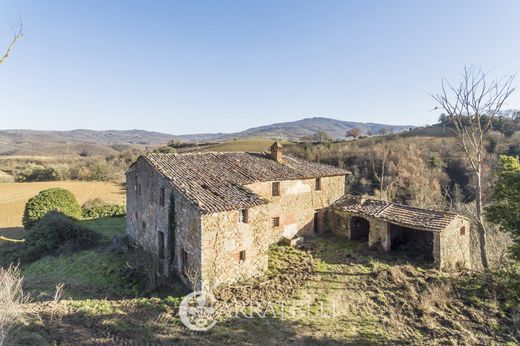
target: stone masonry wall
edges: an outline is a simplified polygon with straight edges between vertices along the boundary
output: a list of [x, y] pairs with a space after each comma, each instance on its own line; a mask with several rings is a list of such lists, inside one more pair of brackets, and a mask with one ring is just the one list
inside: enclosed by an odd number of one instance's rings
[[390, 249], [390, 237], [387, 222], [374, 218], [355, 214], [332, 208], [327, 212], [327, 222], [329, 226], [329, 231], [333, 234], [350, 240], [351, 234], [350, 225], [350, 221], [353, 216], [361, 217], [367, 220], [369, 224], [369, 234], [368, 245], [371, 247], [377, 247], [381, 246], [382, 250], [389, 251]]
[[[174, 188], [168, 180], [154, 170], [147, 161], [141, 158], [127, 173], [127, 210], [126, 225], [127, 233], [132, 240], [145, 250], [157, 257], [163, 276], [169, 276], [176, 273], [189, 287], [199, 286], [196, 279], [200, 274], [201, 253], [200, 248], [200, 215], [198, 209], [191, 203], [178, 191]], [[159, 255], [159, 231], [164, 233], [164, 256]], [[160, 206], [160, 192], [164, 187], [164, 206]], [[186, 252], [188, 262], [186, 266], [183, 262], [182, 250]], [[170, 212], [174, 209], [175, 217], [171, 219]], [[170, 225], [170, 220], [174, 221], [174, 227]]]
[[472, 265], [470, 255], [470, 224], [468, 220], [458, 216], [440, 235], [439, 247], [440, 269], [446, 270], [457, 269], [462, 267], [471, 269]]
[[[247, 209], [247, 223], [239, 222], [239, 211], [221, 212], [202, 216], [202, 287], [210, 289], [224, 283], [239, 281], [262, 274], [268, 267], [268, 249], [270, 244], [266, 235], [266, 231], [270, 226], [268, 215], [268, 207], [264, 205]], [[240, 261], [240, 251], [244, 251], [245, 259]]]
[[[325, 228], [324, 209], [344, 195], [345, 191], [345, 176], [338, 176], [334, 177], [325, 177], [321, 178], [321, 190], [316, 190], [316, 179], [290, 180], [280, 181], [280, 196], [272, 196], [272, 186], [273, 182], [262, 182], [251, 184], [246, 186], [262, 197], [270, 201], [268, 208], [269, 227], [263, 231], [268, 233], [268, 243], [275, 243], [279, 241], [283, 238], [292, 238], [297, 235], [311, 236], [315, 235], [314, 228], [314, 217], [315, 211], [318, 211], [318, 231], [323, 232]], [[279, 217], [279, 226], [274, 228], [272, 222], [275, 217]]]

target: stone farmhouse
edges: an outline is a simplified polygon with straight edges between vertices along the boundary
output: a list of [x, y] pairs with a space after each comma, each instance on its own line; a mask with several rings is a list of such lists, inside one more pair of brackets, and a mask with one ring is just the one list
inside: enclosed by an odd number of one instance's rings
[[[283, 147], [276, 142], [268, 153], [226, 152], [222, 153], [148, 154], [142, 156], [127, 170], [127, 234], [136, 244], [155, 256], [159, 263], [161, 273], [165, 276], [175, 275], [192, 289], [206, 289], [260, 275], [268, 268], [268, 247], [284, 239], [288, 240], [311, 236], [330, 231], [350, 239], [364, 239], [372, 245], [380, 244], [383, 250], [392, 251], [392, 243], [412, 239], [408, 244], [430, 254], [435, 263], [441, 267], [464, 261], [468, 244], [468, 222], [458, 215], [417, 209], [376, 201], [357, 202], [345, 193], [345, 177], [349, 172], [332, 166], [311, 162], [283, 154]], [[452, 246], [455, 238], [462, 238], [462, 254]]]

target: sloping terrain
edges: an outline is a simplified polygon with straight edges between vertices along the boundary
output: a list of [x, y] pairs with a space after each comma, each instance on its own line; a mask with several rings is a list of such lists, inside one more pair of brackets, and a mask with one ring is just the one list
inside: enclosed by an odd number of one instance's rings
[[[326, 236], [308, 239], [304, 250], [275, 245], [271, 250], [269, 269], [265, 276], [256, 280], [221, 288], [216, 294], [219, 303], [215, 305], [217, 325], [207, 332], [194, 332], [184, 327], [177, 314], [183, 291], [173, 286], [153, 295], [139, 298], [132, 297], [133, 287], [121, 270], [132, 264], [131, 253], [117, 254], [109, 245], [111, 237], [124, 234], [124, 218], [106, 218], [84, 222], [103, 235], [104, 242], [96, 248], [55, 257], [45, 257], [24, 267], [25, 289], [32, 293], [33, 301], [29, 306], [31, 314], [24, 324], [8, 340], [14, 344], [63, 345], [138, 345], [142, 344], [165, 345], [214, 345], [229, 344], [252, 345], [337, 345], [382, 344], [386, 345], [516, 344], [520, 336], [517, 321], [518, 308], [504, 300], [504, 289], [493, 277], [468, 273], [443, 273], [424, 265], [368, 249], [366, 245]], [[56, 284], [64, 283], [64, 301], [52, 301]]]

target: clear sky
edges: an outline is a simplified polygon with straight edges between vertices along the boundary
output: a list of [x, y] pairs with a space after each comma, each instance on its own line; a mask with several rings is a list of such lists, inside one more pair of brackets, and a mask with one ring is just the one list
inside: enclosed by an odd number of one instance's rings
[[[280, 121], [290, 121], [313, 116], [323, 116], [352, 121], [421, 125], [434, 123], [439, 114], [430, 110], [435, 106], [429, 94], [439, 92], [441, 76], [456, 81], [465, 64], [476, 64], [498, 76], [520, 72], [520, 0], [352, 1], [215, 0], [211, 1], [45, 0], [0, 0], [0, 49], [9, 43], [12, 26], [20, 14], [23, 18], [25, 35], [4, 65], [0, 65], [0, 129], [24, 128], [66, 130], [78, 128], [101, 129], [144, 129], [172, 133], [229, 132]], [[516, 91], [506, 108], [520, 108], [520, 91]], [[514, 84], [520, 85], [520, 75]]]

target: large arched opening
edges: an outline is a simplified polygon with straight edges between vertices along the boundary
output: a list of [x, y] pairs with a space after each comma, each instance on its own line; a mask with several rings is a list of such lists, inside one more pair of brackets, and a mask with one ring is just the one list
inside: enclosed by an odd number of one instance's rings
[[369, 238], [370, 226], [369, 221], [364, 218], [356, 216], [352, 216], [350, 220], [350, 239], [353, 240], [363, 242], [368, 242]]

